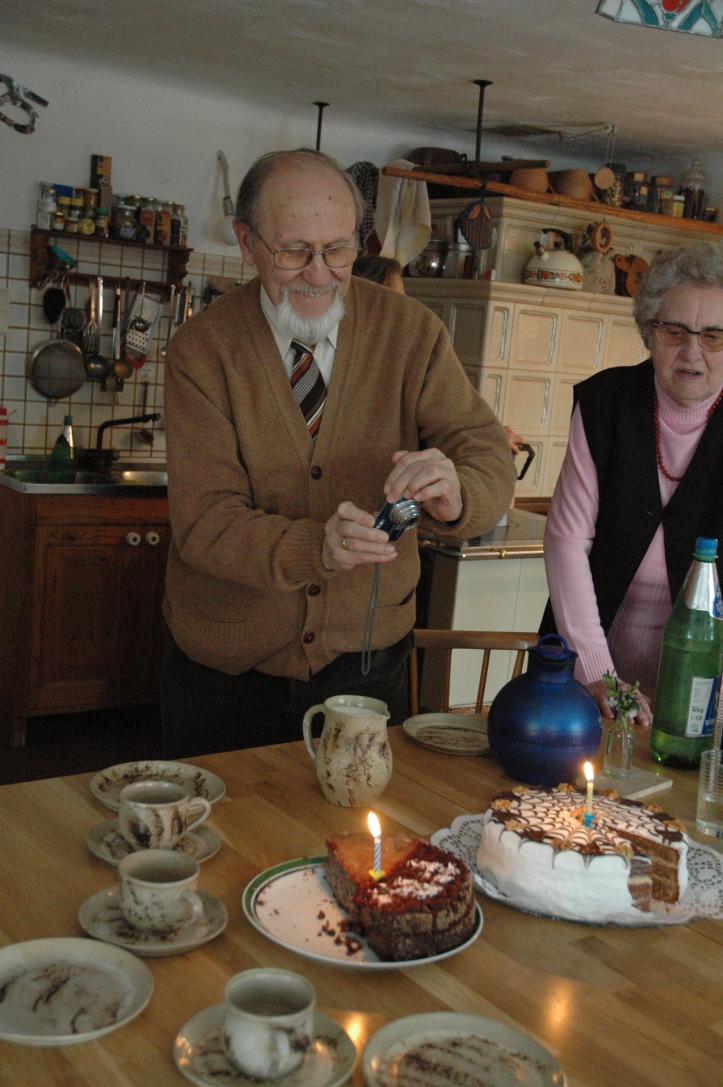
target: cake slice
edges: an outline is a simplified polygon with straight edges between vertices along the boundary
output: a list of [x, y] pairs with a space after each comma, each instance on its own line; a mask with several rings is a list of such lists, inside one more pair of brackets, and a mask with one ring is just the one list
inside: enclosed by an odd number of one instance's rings
[[370, 876], [373, 857], [373, 844], [369, 835], [359, 833], [332, 836], [327, 839], [326, 875], [336, 899], [346, 911], [349, 928], [365, 937], [370, 947], [383, 961], [401, 961], [428, 957], [457, 947], [472, 935], [476, 921], [471, 873], [459, 858], [424, 841], [401, 834], [385, 834], [382, 843], [383, 878], [377, 880]]

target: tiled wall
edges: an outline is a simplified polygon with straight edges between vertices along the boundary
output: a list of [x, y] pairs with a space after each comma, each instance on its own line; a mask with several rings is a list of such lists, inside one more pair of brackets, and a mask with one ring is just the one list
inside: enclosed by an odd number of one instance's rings
[[[0, 229], [0, 288], [9, 288], [8, 333], [0, 333], [0, 405], [7, 407], [9, 416], [8, 455], [30, 454], [35, 455], [48, 453], [60, 432], [65, 414], [72, 414], [77, 445], [85, 447], [95, 445], [97, 426], [106, 420], [141, 414], [145, 394], [147, 412], [163, 411], [163, 363], [160, 355], [170, 330], [166, 303], [144, 367], [137, 369], [119, 392], [101, 391], [100, 383], [88, 380], [74, 396], [52, 404], [33, 388], [27, 378], [33, 348], [56, 335], [54, 328], [47, 323], [42, 306], [43, 290], [29, 287], [30, 232]], [[164, 254], [159, 251], [82, 239], [77, 241], [63, 237], [58, 244], [79, 262], [76, 271], [93, 276], [118, 276], [159, 281], [164, 278]], [[191, 283], [195, 299], [195, 313], [203, 304], [201, 297], [210, 277], [221, 276], [237, 280], [251, 276], [237, 249], [229, 249], [229, 257], [193, 252], [189, 259], [186, 283]], [[165, 438], [162, 420], [147, 427], [109, 429], [104, 438], [104, 446], [117, 448], [123, 458], [165, 460]], [[114, 289], [105, 288], [101, 352], [111, 358], [111, 323]], [[86, 283], [70, 284], [71, 304], [85, 308], [88, 294]], [[145, 429], [152, 431], [153, 444], [146, 443], [138, 433]]]

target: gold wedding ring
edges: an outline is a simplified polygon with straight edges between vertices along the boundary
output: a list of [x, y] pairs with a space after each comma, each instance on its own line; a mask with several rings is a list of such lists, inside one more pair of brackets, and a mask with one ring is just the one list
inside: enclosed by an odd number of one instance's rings
[[346, 537], [342, 536], [341, 539], [341, 545], [342, 549], [347, 549], [347, 546]]

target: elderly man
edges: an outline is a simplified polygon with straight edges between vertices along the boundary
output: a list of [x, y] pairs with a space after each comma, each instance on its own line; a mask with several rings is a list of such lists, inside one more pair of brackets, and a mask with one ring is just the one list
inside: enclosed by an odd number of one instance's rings
[[[440, 535], [475, 536], [495, 524], [510, 502], [515, 471], [502, 427], [468, 382], [440, 321], [421, 304], [351, 275], [363, 203], [351, 180], [327, 155], [303, 149], [266, 155], [254, 164], [239, 188], [235, 230], [246, 262], [256, 268], [257, 278], [221, 297], [174, 335], [166, 363], [166, 420], [172, 541], [168, 565], [164, 611], [171, 636], [162, 677], [164, 756], [173, 757], [300, 738], [303, 711], [333, 694], [361, 692], [388, 704], [392, 721], [403, 719], [406, 708], [406, 668], [419, 568], [415, 530], [393, 543], [373, 522], [381, 504], [405, 496], [421, 504], [420, 528]], [[380, 572], [370, 668], [362, 673], [361, 653], [375, 570]]]

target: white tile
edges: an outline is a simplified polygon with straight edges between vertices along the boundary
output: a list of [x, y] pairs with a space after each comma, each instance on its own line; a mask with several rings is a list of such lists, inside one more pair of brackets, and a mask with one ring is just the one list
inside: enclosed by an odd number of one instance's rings
[[27, 329], [10, 329], [6, 337], [6, 350], [13, 352], [27, 352], [28, 344], [28, 333]]
[[9, 402], [21, 402], [24, 404], [27, 388], [27, 381], [24, 377], [18, 376], [8, 376], [7, 371], [4, 378], [3, 393], [3, 400], [7, 406], [10, 406]]
[[0, 252], [0, 278], [4, 278], [7, 276], [8, 262], [8, 257], [6, 253]]
[[[100, 256], [101, 268], [110, 267], [116, 271], [122, 260], [122, 247], [119, 245], [106, 245], [101, 248]], [[107, 274], [115, 274], [112, 271]]]
[[8, 265], [7, 274], [10, 279], [16, 279], [23, 280], [27, 283], [29, 275], [29, 258], [25, 255], [11, 254], [8, 261]]
[[47, 428], [43, 425], [26, 423], [23, 431], [22, 448], [24, 452], [30, 452], [32, 450], [39, 452], [49, 452], [47, 433]]
[[235, 279], [241, 279], [243, 261], [239, 258], [223, 257], [223, 272], [224, 276], [231, 277]]
[[142, 261], [143, 251], [139, 248], [123, 247], [121, 263], [123, 269], [140, 269], [142, 265]]
[[28, 363], [28, 350], [20, 352], [6, 352], [4, 369], [6, 377], [10, 376], [26, 378]]
[[[62, 425], [63, 408], [56, 405], [50, 406], [46, 398], [42, 397], [29, 387], [26, 401], [25, 412], [25, 421], [26, 425], [30, 424], [45, 425], [50, 412], [59, 407], [60, 413], [60, 424]], [[33, 393], [36, 399], [30, 399]]]
[[29, 318], [29, 306], [26, 304], [10, 303], [9, 308], [9, 327], [27, 327]]
[[224, 258], [214, 254], [206, 254], [205, 256], [203, 269], [206, 276], [213, 275], [222, 275], [224, 266]]
[[87, 261], [97, 265], [101, 259], [100, 252], [100, 243], [83, 240], [79, 240], [78, 245], [78, 256], [80, 261]]
[[30, 250], [30, 235], [28, 231], [21, 231], [11, 230], [9, 240], [9, 250], [13, 253], [24, 253], [28, 254]]
[[87, 258], [79, 260], [76, 271], [81, 275], [94, 276], [99, 275], [99, 263], [97, 259], [90, 259]]
[[204, 254], [196, 251], [190, 255], [187, 265], [187, 273], [199, 272], [199, 273], [203, 271], [204, 261]]
[[162, 252], [155, 250], [150, 250], [148, 251], [143, 251], [143, 267], [147, 270], [149, 269], [159, 271], [163, 268], [164, 260], [164, 255]]
[[9, 230], [4, 228], [0, 228], [0, 249], [7, 251], [9, 247]]
[[26, 280], [18, 279], [14, 279], [10, 278], [8, 281], [9, 301], [18, 303], [29, 304], [31, 293], [29, 285]]

